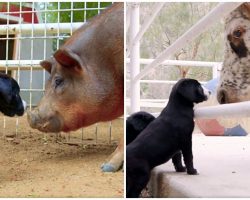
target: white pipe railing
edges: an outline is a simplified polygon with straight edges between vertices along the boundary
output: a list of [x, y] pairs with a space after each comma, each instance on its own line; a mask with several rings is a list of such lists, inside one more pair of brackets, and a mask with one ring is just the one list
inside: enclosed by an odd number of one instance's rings
[[11, 34], [29, 34], [33, 33], [34, 34], [40, 33], [44, 34], [45, 29], [47, 34], [51, 34], [59, 32], [58, 31], [58, 30], [63, 33], [69, 33], [72, 31], [70, 30], [75, 30], [84, 24], [85, 23], [79, 22], [81, 23], [53, 23], [33, 24], [14, 24], [4, 25], [0, 25], [0, 35], [6, 35], [6, 33]]
[[[185, 66], [202, 67], [212, 67], [216, 66], [220, 67], [222, 64], [222, 62], [214, 62], [198, 61], [193, 61], [177, 60], [165, 60], [160, 64], [163, 65], [167, 65], [172, 66], [172, 65], [176, 66], [177, 65], [181, 66]], [[140, 58], [139, 60], [140, 64], [149, 64], [153, 62], [155, 60], [153, 59], [148, 59]], [[127, 58], [126, 61], [126, 63], [130, 63], [130, 58]]]
[[130, 12], [131, 10], [128, 6], [126, 9], [126, 30], [125, 28], [126, 33], [127, 33], [130, 26], [130, 19], [131, 13]]
[[199, 35], [205, 31], [215, 23], [219, 19], [224, 16], [228, 14], [242, 3], [243, 2], [233, 2], [229, 3], [220, 3], [211, 11], [204, 17], [200, 20], [186, 32], [180, 37], [170, 46], [158, 56], [157, 57], [153, 62], [148, 65], [135, 77], [135, 81], [136, 81], [142, 78], [152, 69], [156, 67], [169, 57], [171, 55], [172, 55], [199, 36]]
[[221, 117], [225, 118], [238, 117], [250, 117], [250, 101], [246, 101], [246, 102], [235, 103], [212, 106], [204, 107], [199, 107], [195, 109], [195, 117], [198, 118], [214, 118]]
[[[131, 81], [130, 93], [131, 99], [131, 109], [133, 112], [141, 110], [140, 109], [139, 101], [140, 97], [140, 85], [139, 80], [135, 80], [135, 78], [139, 73], [140, 69], [140, 65], [139, 61], [140, 57], [140, 44], [138, 40], [134, 45], [133, 44], [131, 50], [130, 63], [130, 67], [131, 77], [130, 75]], [[139, 30], [140, 23], [139, 22], [139, 3], [132, 3], [131, 9], [130, 14], [131, 12], [131, 19], [130, 17], [131, 22], [130, 23], [131, 25], [129, 35], [130, 42], [131, 41], [134, 39]]]
[[[202, 67], [208, 67], [212, 68], [212, 71], [217, 73], [217, 71], [221, 68], [222, 62], [212, 62], [198, 61], [194, 61], [174, 60], [165, 60], [161, 65], [166, 66], [164, 67], [173, 66], [183, 66]], [[148, 99], [137, 99], [138, 107], [140, 107], [163, 108], [166, 104], [166, 99], [156, 99], [155, 101]], [[143, 79], [145, 80], [138, 80], [139, 84], [143, 83], [158, 84], [169, 84], [173, 85], [178, 81], [166, 80], [147, 80]], [[154, 60], [152, 59], [142, 59], [143, 58], [139, 59], [139, 64], [146, 64], [150, 63]], [[132, 100], [132, 96], [130, 99], [126, 99], [127, 105], [129, 107], [134, 104], [131, 103]], [[127, 78], [126, 82], [128, 87], [133, 86], [131, 85], [131, 80]], [[127, 57], [126, 62], [126, 63], [130, 64], [130, 59], [128, 58]], [[217, 75], [215, 76], [213, 72], [213, 78], [217, 77]], [[201, 81], [202, 84], [204, 84], [207, 82]], [[135, 112], [135, 111], [131, 109], [131, 112]], [[137, 108], [136, 112], [139, 109]]]
[[[175, 60], [166, 60], [162, 62], [161, 65], [170, 66], [182, 66], [199, 67], [212, 67], [212, 72], [213, 78], [220, 76], [219, 75], [219, 71], [221, 70], [222, 66], [222, 62], [213, 62], [197, 61], [193, 61]], [[140, 64], [149, 64], [153, 62], [155, 60], [153, 59], [140, 59]], [[129, 63], [130, 61], [130, 59], [128, 57], [126, 60], [126, 63]]]
[[[166, 100], [162, 99], [153, 99], [156, 101], [151, 101], [151, 99], [143, 99], [145, 100], [141, 100], [140, 105], [142, 107], [144, 107], [149, 108], [147, 107], [154, 108], [159, 108], [163, 109], [166, 105], [168, 100], [164, 99]], [[126, 99], [126, 106], [128, 107], [132, 106], [130, 104], [130, 100], [128, 99]]]
[[7, 60], [0, 60], [0, 69], [15, 70], [19, 70], [17, 69], [24, 70], [30, 70], [30, 68], [32, 68], [36, 70], [39, 70], [44, 69], [39, 65], [41, 64], [39, 64], [41, 60], [11, 60], [5, 61]]
[[[138, 82], [143, 83], [149, 83], [164, 84], [174, 84], [178, 81], [163, 80], [141, 80]], [[198, 81], [202, 84], [205, 84], [207, 82], [202, 81]], [[127, 83], [130, 83], [130, 80], [126, 80]]]
[[23, 21], [24, 20], [19, 18], [19, 17], [8, 15], [6, 15], [2, 13], [0, 13], [0, 18], [7, 21], [10, 20], [8, 21], [13, 21], [18, 22], [19, 20]]
[[151, 24], [155, 18], [158, 14], [161, 9], [164, 5], [166, 3], [161, 3], [157, 2], [156, 4], [155, 2], [155, 6], [152, 9], [152, 10], [151, 14], [147, 16], [144, 20], [144, 23], [142, 25], [140, 30], [132, 40], [132, 43], [131, 41], [130, 45], [126, 54], [126, 57], [128, 57], [130, 53], [130, 49], [132, 49], [132, 46], [136, 44], [136, 43], [140, 41], [140, 40]]

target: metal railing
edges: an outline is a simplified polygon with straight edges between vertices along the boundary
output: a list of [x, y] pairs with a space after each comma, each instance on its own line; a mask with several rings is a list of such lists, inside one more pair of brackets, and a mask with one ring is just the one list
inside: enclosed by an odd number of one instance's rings
[[[222, 62], [214, 62], [194, 61], [173, 60], [166, 60], [161, 63], [162, 68], [163, 67], [175, 66], [179, 66], [206, 67], [211, 68], [212, 72], [212, 77], [215, 78], [217, 77], [220, 71], [222, 66]], [[141, 107], [152, 108], [161, 108], [165, 107], [166, 103], [167, 103], [168, 99], [143, 99], [139, 98], [141, 99], [137, 99], [140, 109]], [[174, 85], [177, 81], [178, 80], [172, 81], [174, 80], [156, 80], [142, 79], [144, 80], [139, 80], [139, 84], [143, 83], [156, 84], [161, 84]], [[140, 65], [146, 65], [154, 61], [152, 60], [154, 59], [142, 59], [142, 57], [139, 61]], [[127, 85], [127, 89], [131, 87], [131, 81], [129, 76], [128, 76], [126, 81]], [[130, 98], [126, 98], [126, 104], [127, 108], [132, 106], [131, 105], [131, 100]], [[130, 59], [128, 58], [127, 57], [126, 62], [128, 64], [130, 63]], [[127, 70], [127, 73], [130, 74], [130, 70]], [[200, 83], [204, 84], [207, 82], [202, 82]]]

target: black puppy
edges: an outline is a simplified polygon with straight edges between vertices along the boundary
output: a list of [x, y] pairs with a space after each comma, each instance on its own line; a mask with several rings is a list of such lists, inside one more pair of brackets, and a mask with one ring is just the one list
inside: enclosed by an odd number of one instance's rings
[[207, 100], [209, 93], [206, 89], [203, 88], [197, 80], [191, 79], [182, 79], [176, 83], [171, 92], [167, 106], [162, 110], [161, 114], [144, 129], [134, 141], [127, 146], [126, 151], [126, 187], [127, 185], [126, 197], [132, 198], [139, 196], [141, 191], [147, 184], [149, 180], [151, 170], [155, 167], [166, 162], [174, 156], [177, 152], [182, 151], [188, 174], [197, 174], [196, 170], [193, 166], [192, 143], [192, 134], [194, 127], [194, 110], [193, 112], [194, 103], [198, 103]]
[[133, 141], [141, 132], [141, 131], [145, 129], [148, 124], [152, 122], [155, 118], [154, 116], [149, 113], [142, 111], [134, 113], [127, 118], [126, 123], [126, 145], [127, 145]]
[[[130, 144], [151, 122], [155, 119], [155, 117], [149, 113], [148, 113], [144, 111], [141, 111], [134, 113], [126, 119], [126, 145]], [[174, 165], [176, 172], [185, 172], [186, 170], [186, 169], [182, 164], [182, 156], [181, 152], [177, 152], [172, 158], [172, 161]]]
[[0, 73], [0, 113], [1, 111], [4, 115], [12, 117], [15, 115], [22, 116], [26, 107], [26, 105], [25, 101], [22, 100], [19, 94], [20, 93], [20, 89], [19, 86], [15, 80], [6, 74]]

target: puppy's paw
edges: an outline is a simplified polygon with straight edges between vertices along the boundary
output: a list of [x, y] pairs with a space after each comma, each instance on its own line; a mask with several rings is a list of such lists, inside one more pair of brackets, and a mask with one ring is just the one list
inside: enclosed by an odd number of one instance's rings
[[190, 169], [186, 172], [190, 175], [198, 175], [198, 173], [196, 169]]
[[176, 172], [186, 172], [186, 167], [182, 166], [177, 167], [175, 168]]

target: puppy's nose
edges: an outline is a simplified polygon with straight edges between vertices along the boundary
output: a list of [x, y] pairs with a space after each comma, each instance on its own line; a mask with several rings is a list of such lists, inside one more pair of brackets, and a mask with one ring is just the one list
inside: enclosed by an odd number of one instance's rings
[[211, 91], [206, 88], [207, 87], [202, 86], [204, 94], [207, 96], [210, 96], [211, 92]]

